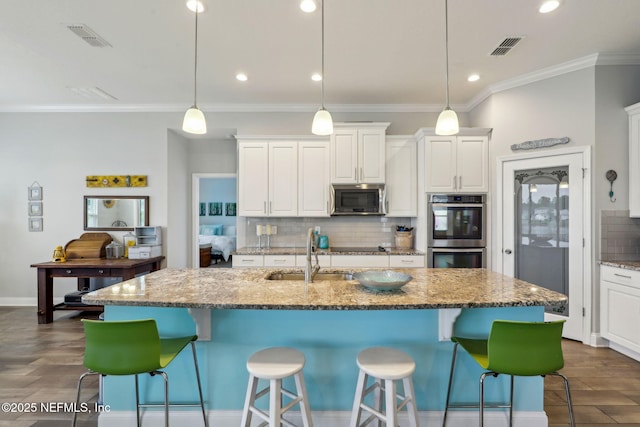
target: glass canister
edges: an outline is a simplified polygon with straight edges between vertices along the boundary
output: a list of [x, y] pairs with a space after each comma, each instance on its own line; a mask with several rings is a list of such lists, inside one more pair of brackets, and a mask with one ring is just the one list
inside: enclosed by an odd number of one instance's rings
[[132, 232], [127, 232], [127, 233], [123, 235], [124, 252], [123, 256], [128, 258], [128, 251], [129, 247], [135, 246], [137, 241], [135, 236]]
[[117, 259], [122, 257], [123, 253], [123, 246], [120, 244], [114, 241], [113, 241], [105, 247], [106, 254], [106, 258], [109, 259]]

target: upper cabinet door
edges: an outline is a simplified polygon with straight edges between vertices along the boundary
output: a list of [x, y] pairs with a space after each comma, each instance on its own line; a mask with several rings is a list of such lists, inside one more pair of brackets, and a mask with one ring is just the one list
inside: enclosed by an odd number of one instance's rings
[[282, 142], [272, 141], [269, 144], [269, 194], [268, 215], [281, 217], [292, 216], [297, 216], [298, 153], [297, 155], [297, 142], [286, 141]]
[[640, 186], [637, 185], [640, 181], [640, 102], [625, 108], [629, 116], [629, 203], [630, 217], [640, 217]]
[[378, 128], [369, 129], [364, 128], [358, 130], [358, 161], [359, 173], [358, 182], [363, 183], [385, 183], [385, 130]]
[[488, 136], [481, 137], [459, 136], [457, 142], [457, 172], [458, 178], [457, 187], [457, 191], [462, 192], [488, 192]]
[[425, 141], [425, 187], [427, 192], [440, 193], [448, 193], [455, 192], [456, 186], [454, 181], [457, 179], [456, 164], [456, 136], [444, 136], [442, 137], [427, 137]]
[[335, 123], [334, 132], [331, 136], [331, 183], [385, 183], [385, 133], [389, 123], [357, 124]]
[[358, 176], [358, 138], [356, 129], [335, 129], [334, 134], [331, 135], [331, 183], [353, 183], [357, 182]]
[[265, 142], [250, 142], [250, 143], [238, 142], [238, 149], [239, 172], [238, 177], [238, 216], [266, 216], [267, 212], [268, 194], [269, 190], [268, 183], [269, 174], [268, 167], [268, 144]]
[[398, 139], [391, 137], [387, 137], [386, 146], [386, 178], [387, 212], [387, 217], [413, 217], [417, 216], [417, 145], [415, 139]]
[[488, 191], [488, 136], [430, 136], [425, 138], [425, 188], [427, 193], [483, 193]]
[[298, 216], [312, 217], [325, 216], [329, 216], [330, 156], [329, 141], [301, 141], [298, 147]]

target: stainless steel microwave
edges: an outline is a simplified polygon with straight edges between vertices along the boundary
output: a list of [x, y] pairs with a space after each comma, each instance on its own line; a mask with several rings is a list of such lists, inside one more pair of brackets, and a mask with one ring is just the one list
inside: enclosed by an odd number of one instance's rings
[[384, 184], [333, 184], [331, 187], [331, 215], [386, 215], [386, 196]]

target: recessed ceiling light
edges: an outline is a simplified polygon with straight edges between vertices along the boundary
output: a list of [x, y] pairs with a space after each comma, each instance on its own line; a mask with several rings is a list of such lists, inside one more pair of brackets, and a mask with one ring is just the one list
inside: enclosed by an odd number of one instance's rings
[[317, 73], [313, 73], [315, 74], [312, 74], [311, 79], [316, 82], [323, 80], [321, 74]]
[[472, 74], [467, 77], [468, 82], [474, 82], [479, 80], [480, 78], [481, 77], [477, 74]]
[[557, 0], [544, 0], [540, 6], [539, 11], [541, 13], [547, 13], [551, 12], [555, 10], [559, 7], [561, 1]]
[[186, 0], [186, 5], [190, 11], [195, 12], [196, 12], [196, 7], [198, 13], [202, 13], [204, 10], [204, 4], [199, 0]]
[[248, 80], [248, 76], [244, 73], [239, 73], [236, 75], [236, 79], [239, 81], [243, 81], [243, 82]]
[[300, 2], [300, 6], [301, 10], [307, 13], [310, 13], [315, 11], [317, 7], [316, 1], [314, 0], [303, 0]]

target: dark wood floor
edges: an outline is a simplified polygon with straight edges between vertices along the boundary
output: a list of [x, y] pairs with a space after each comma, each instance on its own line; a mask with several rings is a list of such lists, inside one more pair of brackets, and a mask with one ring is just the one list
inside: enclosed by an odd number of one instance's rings
[[[45, 325], [38, 325], [34, 308], [22, 308], [0, 307], [0, 402], [27, 403], [68, 403], [74, 401], [78, 377], [85, 371], [82, 365], [84, 338], [80, 318], [85, 317], [95, 318], [96, 314], [58, 311], [54, 313], [55, 322]], [[591, 347], [572, 341], [564, 341], [565, 366], [562, 372], [569, 377], [577, 425], [581, 427], [615, 424], [626, 426], [640, 426], [640, 363], [608, 349]], [[36, 412], [9, 413], [0, 410], [0, 426], [23, 427], [31, 426], [44, 427], [68, 426], [71, 415], [67, 412], [43, 412], [39, 406]], [[550, 427], [568, 425], [568, 418], [562, 384], [557, 378], [550, 377], [545, 380], [545, 410], [548, 414]], [[83, 398], [96, 402], [98, 385], [93, 376], [85, 381]], [[82, 414], [78, 426], [97, 426], [97, 417], [95, 413], [90, 415]]]

